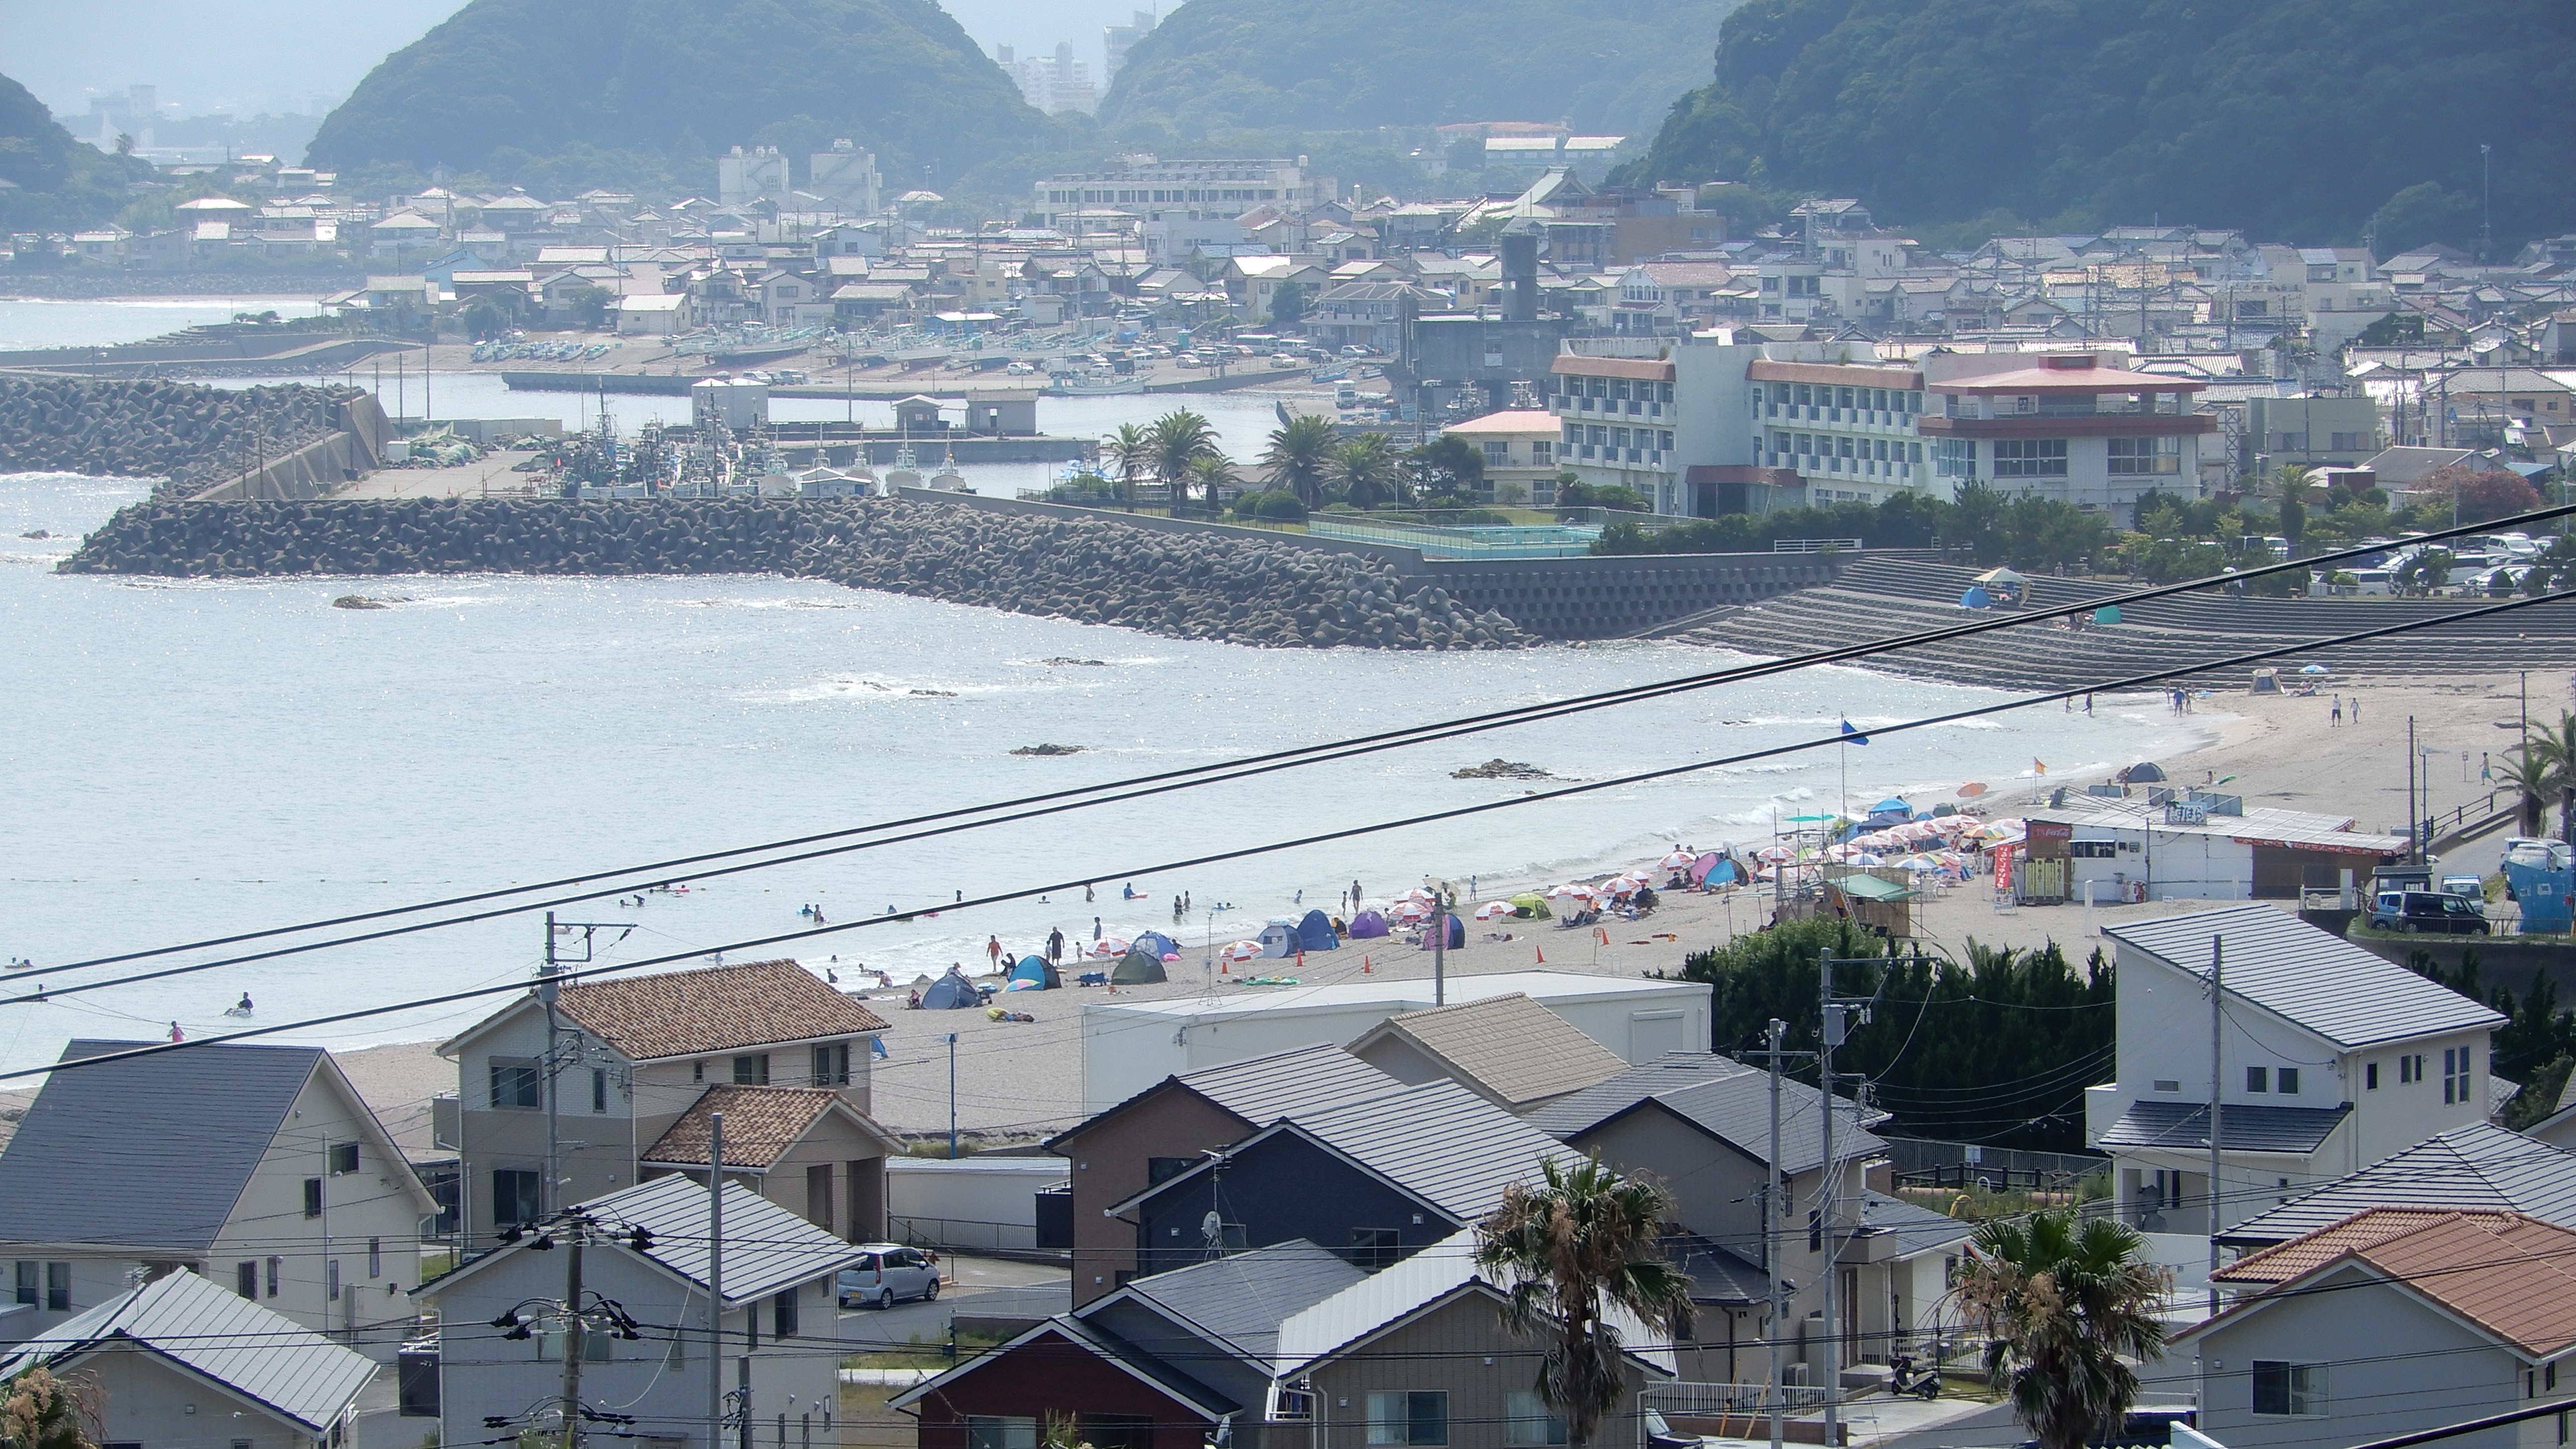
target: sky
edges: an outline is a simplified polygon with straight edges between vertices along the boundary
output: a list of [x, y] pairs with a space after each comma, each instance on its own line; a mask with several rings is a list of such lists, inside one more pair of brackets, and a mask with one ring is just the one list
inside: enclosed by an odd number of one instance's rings
[[[382, 57], [417, 38], [459, 6], [459, 0], [131, 0], [88, 0], [73, 6], [46, 0], [0, 0], [0, 71], [24, 85], [58, 114], [86, 114], [89, 96], [147, 83], [182, 116], [218, 111], [305, 113], [316, 98], [336, 105]], [[946, 7], [989, 55], [997, 42], [1011, 44], [1022, 56], [1051, 52], [1058, 40], [1070, 40], [1098, 79], [1104, 25], [1124, 22], [1154, 0], [946, 0]]]

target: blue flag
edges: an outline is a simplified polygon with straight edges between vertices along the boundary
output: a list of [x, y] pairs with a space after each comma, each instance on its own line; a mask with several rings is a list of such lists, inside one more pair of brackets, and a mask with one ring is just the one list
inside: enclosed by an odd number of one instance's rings
[[1840, 733], [1845, 743], [1867, 746], [1870, 742], [1867, 736], [1854, 728], [1846, 718], [1840, 722]]

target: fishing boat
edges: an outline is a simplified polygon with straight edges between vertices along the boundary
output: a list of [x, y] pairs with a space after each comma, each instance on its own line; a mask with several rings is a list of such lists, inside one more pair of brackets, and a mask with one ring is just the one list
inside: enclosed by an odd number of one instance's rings
[[1101, 396], [1145, 393], [1147, 386], [1145, 378], [1138, 376], [1119, 377], [1113, 374], [1094, 374], [1072, 381], [1057, 381], [1052, 389], [1061, 396]]

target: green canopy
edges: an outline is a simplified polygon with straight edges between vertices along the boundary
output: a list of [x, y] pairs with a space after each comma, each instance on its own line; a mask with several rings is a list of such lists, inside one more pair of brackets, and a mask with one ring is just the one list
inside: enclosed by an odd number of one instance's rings
[[1507, 898], [1509, 903], [1518, 909], [1519, 913], [1534, 919], [1548, 919], [1552, 917], [1544, 896], [1535, 892], [1525, 892]]
[[1846, 876], [1831, 883], [1846, 894], [1854, 898], [1876, 902], [1891, 903], [1914, 898], [1918, 893], [1909, 887], [1873, 876], [1855, 874]]

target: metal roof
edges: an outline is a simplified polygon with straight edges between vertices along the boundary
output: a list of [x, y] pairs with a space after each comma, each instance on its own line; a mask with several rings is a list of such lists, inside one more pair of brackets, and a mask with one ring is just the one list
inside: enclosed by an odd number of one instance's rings
[[[1475, 1266], [1476, 1230], [1468, 1227], [1290, 1317], [1279, 1327], [1276, 1375], [1283, 1380], [1309, 1372], [1315, 1364], [1353, 1349], [1379, 1332], [1464, 1289], [1479, 1287], [1500, 1297], [1500, 1293]], [[1632, 1315], [1613, 1306], [1602, 1315], [1626, 1345], [1657, 1345], [1627, 1349], [1631, 1356], [1669, 1377], [1674, 1373], [1674, 1357], [1665, 1335], [1654, 1333]]]
[[1447, 1067], [1452, 1077], [1481, 1087], [1509, 1111], [1605, 1081], [1625, 1070], [1627, 1063], [1560, 1015], [1520, 992], [1502, 996], [1394, 1016], [1363, 1033], [1348, 1047], [1355, 1055], [1388, 1038], [1403, 1038]]
[[2139, 807], [2094, 804], [2086, 797], [2069, 795], [2066, 805], [2025, 811], [2026, 820], [2063, 823], [2082, 828], [2141, 834], [2151, 829], [2158, 836], [2210, 836], [2244, 843], [2298, 848], [2329, 847], [2346, 854], [2396, 855], [2407, 848], [2406, 837], [2353, 830], [2353, 818], [2266, 807], [2253, 807], [2236, 816], [2212, 815], [2203, 823], [2168, 822], [2155, 810], [2142, 814]]
[[2490, 1008], [2272, 906], [2249, 904], [2153, 920], [2105, 924], [2101, 932], [2202, 980], [2207, 978], [2213, 937], [2224, 942], [2225, 990], [2341, 1047], [2350, 1048], [2444, 1032], [2502, 1025], [2505, 1019]]
[[1571, 1139], [1617, 1113], [1658, 1092], [1712, 1078], [1750, 1072], [1755, 1070], [1729, 1058], [1707, 1052], [1674, 1052], [1630, 1068], [1594, 1086], [1547, 1103], [1526, 1114], [1523, 1120], [1561, 1140]]
[[[1276, 1355], [1281, 1324], [1293, 1315], [1359, 1282], [1368, 1275], [1339, 1256], [1306, 1239], [1293, 1240], [1130, 1281], [1121, 1291], [1199, 1330], [1268, 1373]], [[1077, 1316], [1086, 1316], [1113, 1301], [1107, 1298], [1088, 1306]]]
[[[864, 1256], [855, 1246], [733, 1182], [723, 1188], [724, 1296], [729, 1303], [762, 1298], [790, 1285], [834, 1274]], [[655, 1246], [642, 1255], [701, 1287], [707, 1279], [707, 1188], [688, 1177], [673, 1175], [646, 1182], [578, 1205], [604, 1221], [621, 1226], [643, 1226], [652, 1236]], [[490, 1256], [527, 1250], [514, 1245]]]
[[1887, 1194], [1866, 1190], [1862, 1195], [1861, 1227], [1895, 1234], [1900, 1257], [1909, 1257], [1963, 1241], [1973, 1233], [1975, 1225]]
[[[204, 1250], [212, 1245], [324, 1053], [319, 1047], [206, 1045], [51, 1074], [0, 1156], [0, 1243], [77, 1242]], [[63, 1052], [63, 1062], [155, 1045], [144, 1042], [74, 1040]]]
[[2485, 1123], [2474, 1123], [2436, 1136], [2225, 1230], [2219, 1240], [2236, 1246], [2277, 1243], [2325, 1228], [2367, 1208], [2385, 1205], [2516, 1210], [2563, 1226], [2576, 1227], [2576, 1155], [2532, 1138]]
[[1256, 1127], [1266, 1127], [1286, 1116], [1325, 1108], [1355, 1099], [1400, 1090], [1403, 1084], [1379, 1069], [1356, 1058], [1336, 1044], [1321, 1044], [1176, 1075], [1172, 1080]]
[[279, 1314], [191, 1272], [178, 1271], [133, 1289], [6, 1350], [0, 1361], [0, 1381], [38, 1365], [57, 1366], [97, 1349], [113, 1350], [130, 1345], [161, 1356], [265, 1406], [319, 1438], [335, 1424], [375, 1373], [376, 1364]]
[[[1769, 1075], [1714, 1053], [1673, 1052], [1564, 1099], [1541, 1106], [1524, 1120], [1567, 1142], [1596, 1130], [1618, 1116], [1653, 1105], [1693, 1125], [1757, 1160], [1768, 1159], [1769, 1131]], [[1782, 1085], [1782, 1167], [1789, 1172], [1808, 1171], [1823, 1165], [1822, 1124], [1817, 1088], [1786, 1079]], [[1839, 1124], [1837, 1155], [1874, 1151], [1885, 1144], [1847, 1113]], [[1882, 1112], [1865, 1120], [1885, 1120]]]
[[[2352, 1109], [2349, 1103], [2331, 1109], [2229, 1104], [2222, 1113], [2222, 1151], [2304, 1154], [2315, 1152]], [[2120, 1119], [2099, 1138], [2103, 1147], [2162, 1148], [2206, 1150], [2209, 1142], [2207, 1104], [2143, 1099], [2133, 1102]]]
[[1036, 1324], [1003, 1343], [893, 1396], [887, 1406], [902, 1411], [926, 1398], [943, 1393], [965, 1377], [999, 1366], [1006, 1374], [1017, 1367], [1009, 1355], [1051, 1335], [1065, 1340], [1080, 1350], [1124, 1372], [1213, 1423], [1240, 1411], [1243, 1407], [1153, 1356], [1110, 1339], [1074, 1315], [1056, 1315]]
[[1292, 1118], [1284, 1123], [1381, 1175], [1463, 1223], [1481, 1218], [1500, 1204], [1506, 1186], [1536, 1177], [1541, 1160], [1552, 1159], [1570, 1166], [1581, 1159], [1559, 1142], [1498, 1108], [1466, 1087], [1444, 1080]]
[[1690, 1295], [1694, 1302], [1733, 1306], [1767, 1303], [1770, 1291], [1770, 1276], [1756, 1263], [1698, 1234], [1675, 1234], [1663, 1239], [1663, 1250], [1691, 1281]]

